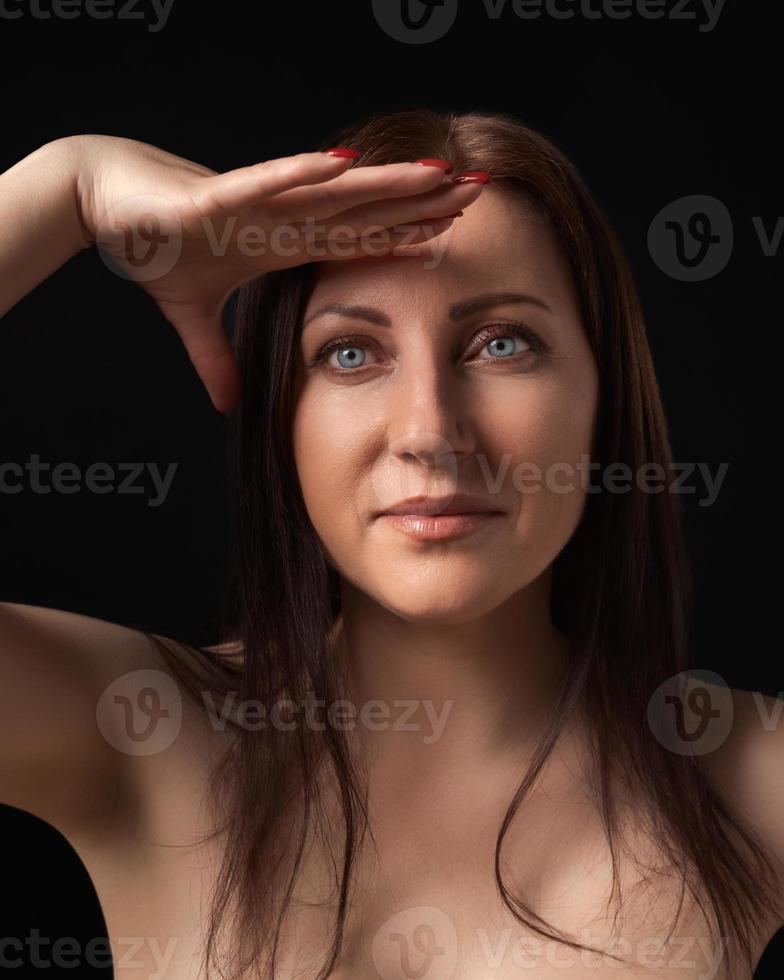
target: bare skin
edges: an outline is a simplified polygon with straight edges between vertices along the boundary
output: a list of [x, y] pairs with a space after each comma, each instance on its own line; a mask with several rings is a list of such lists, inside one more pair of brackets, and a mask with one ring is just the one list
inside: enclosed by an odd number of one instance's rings
[[[421, 976], [470, 980], [533, 978], [730, 977], [696, 910], [687, 903], [668, 951], [654, 945], [671, 924], [678, 895], [661, 875], [631, 891], [641, 877], [632, 860], [622, 863], [622, 884], [629, 890], [619, 929], [634, 968], [600, 961], [524, 930], [505, 909], [494, 886], [493, 859], [497, 830], [541, 730], [567, 660], [568, 642], [552, 627], [548, 612], [550, 562], [574, 531], [584, 505], [583, 492], [522, 494], [511, 480], [517, 462], [576, 462], [590, 447], [598, 378], [560, 249], [545, 225], [527, 212], [516, 212], [495, 189], [451, 182], [435, 169], [411, 164], [349, 170], [350, 161], [309, 153], [221, 175], [143, 144], [94, 136], [50, 143], [0, 177], [0, 311], [4, 311], [112, 222], [137, 220], [128, 196], [156, 193], [178, 203], [183, 249], [171, 272], [139, 284], [151, 293], [180, 334], [217, 408], [227, 409], [237, 398], [236, 366], [218, 321], [222, 303], [235, 286], [298, 256], [253, 258], [236, 250], [217, 260], [206, 242], [202, 216], [223, 223], [230, 214], [268, 229], [314, 214], [337, 224], [429, 225], [403, 254], [331, 256], [321, 263], [301, 339], [301, 385], [294, 430], [298, 472], [311, 519], [343, 581], [342, 651], [350, 667], [354, 703], [412, 701], [433, 711], [417, 730], [360, 725], [356, 736], [369, 759], [371, 817], [379, 851], [364, 853], [337, 980]], [[229, 741], [208, 712], [182, 697], [182, 719], [173, 742], [148, 755], [131, 755], [96, 725], [96, 707], [112, 684], [138, 670], [171, 671], [144, 636], [121, 626], [61, 611], [0, 602], [0, 800], [38, 815], [62, 831], [83, 859], [102, 903], [120, 980], [145, 976], [195, 980], [203, 921], [222, 845], [192, 846], [211, 826], [205, 783]], [[606, 909], [612, 867], [591, 785], [583, 720], [576, 715], [508, 834], [504, 850], [506, 880], [554, 926], [601, 948], [612, 936]], [[728, 740], [705, 760], [714, 785], [742, 807], [779, 861], [784, 862], [784, 823], [779, 812], [782, 729], [766, 730], [752, 695], [734, 691], [735, 722]], [[435, 542], [413, 538], [374, 515], [377, 509], [419, 492], [446, 496], [457, 490], [481, 495], [502, 513], [466, 538]], [[314, 978], [332, 920], [320, 909], [300, 909], [286, 937], [281, 977]], [[624, 840], [629, 856], [654, 865], [660, 860], [645, 836], [646, 815], [616, 787], [625, 804]], [[295, 895], [300, 900], [324, 899], [331, 889], [325, 855], [314, 841]], [[548, 304], [497, 304], [452, 322], [448, 311], [456, 300], [514, 289]], [[501, 358], [482, 328], [520, 322], [546, 342], [546, 355], [502, 328]], [[389, 320], [388, 327], [331, 313], [315, 316], [326, 304], [370, 305]], [[335, 351], [317, 367], [309, 364], [325, 342], [352, 335], [339, 349], [363, 352], [362, 365], [342, 368]], [[757, 958], [780, 923], [761, 924]], [[462, 209], [466, 214], [451, 227], [429, 220]]]

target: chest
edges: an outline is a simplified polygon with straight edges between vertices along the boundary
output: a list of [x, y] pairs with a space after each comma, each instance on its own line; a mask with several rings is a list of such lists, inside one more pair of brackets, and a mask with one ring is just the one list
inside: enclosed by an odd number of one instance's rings
[[[564, 977], [631, 980], [640, 977], [675, 978], [679, 980], [729, 980], [724, 946], [715, 944], [697, 916], [684, 920], [666, 942], [668, 927], [646, 929], [639, 923], [622, 922], [615, 934], [603, 902], [587, 903], [575, 894], [572, 909], [545, 917], [550, 926], [598, 952], [573, 947], [521, 925], [488, 888], [481, 896], [476, 890], [446, 894], [439, 889], [420, 888], [414, 893], [399, 893], [394, 902], [376, 902], [355, 913], [353, 924], [349, 925], [334, 980], [367, 980], [368, 976], [391, 980], [518, 980], [523, 975], [538, 980], [553, 980]], [[301, 923], [298, 947], [289, 946], [285, 975], [315, 980], [326, 946], [301, 941], [305, 935], [329, 936], [327, 920], [320, 919], [310, 931]]]
[[[679, 916], [680, 878], [660, 871], [658, 851], [630, 825], [624, 828], [618, 873], [622, 902], [612, 901], [613, 865], [599, 816], [590, 805], [560, 798], [555, 809], [542, 797], [511, 827], [502, 851], [502, 878], [507, 889], [541, 919], [545, 928], [600, 952], [574, 948], [522, 925], [503, 904], [493, 871], [499, 814], [493, 811], [462, 824], [434, 819], [432, 810], [413, 823], [399, 815], [376, 824], [376, 847], [364, 849], [356, 862], [341, 954], [330, 980], [518, 980], [523, 975], [534, 980], [563, 978], [629, 980], [647, 976], [677, 980], [728, 980], [725, 946], [717, 946], [687, 889]], [[204, 980], [199, 965], [213, 888], [223, 855], [219, 843], [191, 846], [187, 827], [178, 836], [171, 825], [160, 839], [136, 839], [110, 851], [81, 851], [103, 909], [114, 958], [116, 980]], [[342, 854], [338, 841], [331, 852], [313, 836], [309, 839], [280, 944], [278, 980], [316, 980], [330, 948], [337, 906], [335, 868], [341, 868]]]
[[[707, 936], [683, 932], [665, 944], [663, 935], [624, 935], [605, 945], [596, 929], [589, 925], [577, 931], [578, 940], [615, 951], [625, 962], [615, 962], [607, 956], [573, 948], [509, 923], [482, 921], [466, 924], [471, 912], [463, 905], [459, 917], [436, 905], [411, 905], [351, 934], [331, 980], [367, 980], [368, 976], [388, 980], [519, 980], [522, 973], [535, 980], [590, 976], [598, 980], [632, 980], [639, 977], [667, 977], [679, 980], [728, 980], [723, 948], [717, 948]], [[130, 914], [122, 927], [123, 915], [107, 916], [116, 980], [134, 980], [140, 976], [162, 980], [199, 980], [199, 933], [187, 916], [172, 929], [155, 922], [156, 902], [148, 908], [150, 926], [136, 927]], [[301, 938], [296, 950], [283, 948], [281, 976], [315, 980], [329, 944], [313, 942], [316, 937], [328, 938], [327, 923], [320, 921], [318, 929]], [[172, 923], [171, 908], [161, 917]]]
[[[589, 947], [581, 950], [522, 925], [502, 902], [494, 874], [495, 833], [475, 827], [471, 835], [425, 839], [412, 846], [413, 835], [405, 835], [406, 847], [382, 837], [376, 858], [360, 863], [357, 889], [350, 905], [341, 956], [330, 980], [409, 980], [518, 980], [524, 975], [535, 980], [562, 978], [632, 980], [643, 976], [679, 980], [729, 980], [725, 945], [713, 940], [704, 918], [686, 890], [679, 916], [680, 880], [662, 875], [642, 873], [636, 864], [621, 860], [618, 870], [622, 899], [620, 911], [612, 901], [612, 859], [603, 838], [600, 821], [580, 809], [578, 819], [550, 819], [551, 834], [533, 818], [508, 839], [503, 880], [511, 895], [526, 904], [546, 930]], [[287, 942], [284, 975], [316, 980], [334, 919], [312, 906], [323, 870], [311, 856], [306, 868], [310, 888], [299, 891], [300, 904]], [[655, 866], [641, 838], [634, 843], [641, 866]], [[750, 980], [737, 975], [731, 980]]]

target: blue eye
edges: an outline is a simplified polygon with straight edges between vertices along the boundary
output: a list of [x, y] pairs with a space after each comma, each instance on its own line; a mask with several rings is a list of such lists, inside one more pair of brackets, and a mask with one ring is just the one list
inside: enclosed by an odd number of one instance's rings
[[[479, 350], [488, 350], [493, 360], [500, 360], [522, 355], [535, 355], [545, 350], [543, 343], [534, 333], [519, 323], [497, 323], [484, 328], [474, 337], [474, 347], [477, 341], [480, 345]], [[366, 365], [366, 350], [376, 342], [372, 338], [356, 335], [338, 338], [326, 344], [310, 361], [310, 368], [327, 361], [334, 352], [337, 356], [338, 365], [328, 365], [336, 373], [344, 372], [349, 373]], [[517, 348], [516, 342], [521, 342], [525, 345], [523, 349]]]
[[516, 353], [514, 339], [524, 339], [520, 337], [515, 338], [510, 334], [495, 337], [485, 345], [485, 349], [489, 349], [496, 345], [495, 353], [492, 352], [494, 357], [497, 356], [501, 358], [507, 357]]
[[[311, 360], [310, 367], [314, 367], [322, 362], [326, 363], [330, 369], [338, 373], [342, 371], [350, 372], [365, 365], [367, 347], [373, 343], [373, 339], [356, 336], [339, 338], [325, 345]], [[332, 354], [337, 354], [338, 365], [328, 364]], [[368, 344], [356, 343], [367, 340]]]
[[[338, 361], [341, 367], [345, 368], [349, 368], [360, 366], [364, 363], [365, 355], [361, 347], [345, 345], [336, 349]], [[346, 364], [341, 361], [341, 356], [346, 356]]]
[[510, 357], [514, 354], [518, 354], [526, 349], [521, 347], [515, 350], [515, 341], [524, 344], [530, 349], [531, 345], [526, 339], [516, 332], [511, 333], [499, 334], [485, 343], [484, 348], [493, 358], [500, 359], [506, 357]]

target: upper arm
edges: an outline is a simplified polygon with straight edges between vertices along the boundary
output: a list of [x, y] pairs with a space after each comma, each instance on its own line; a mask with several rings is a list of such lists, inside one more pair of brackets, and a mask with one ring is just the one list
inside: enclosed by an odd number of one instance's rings
[[99, 722], [99, 705], [109, 685], [129, 671], [154, 664], [151, 646], [143, 634], [125, 627], [69, 612], [13, 603], [0, 603], [0, 801], [33, 813], [67, 834], [105, 826], [117, 808], [124, 805], [129, 788], [129, 756], [108, 739]]

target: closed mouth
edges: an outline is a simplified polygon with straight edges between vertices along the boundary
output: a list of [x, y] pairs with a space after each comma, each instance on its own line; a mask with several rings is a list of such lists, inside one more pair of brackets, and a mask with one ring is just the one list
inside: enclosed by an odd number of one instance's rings
[[497, 508], [489, 507], [486, 501], [460, 494], [455, 494], [448, 497], [439, 498], [419, 496], [398, 503], [388, 508], [375, 513], [373, 517], [384, 516], [420, 516], [437, 517], [499, 514], [503, 512]]

